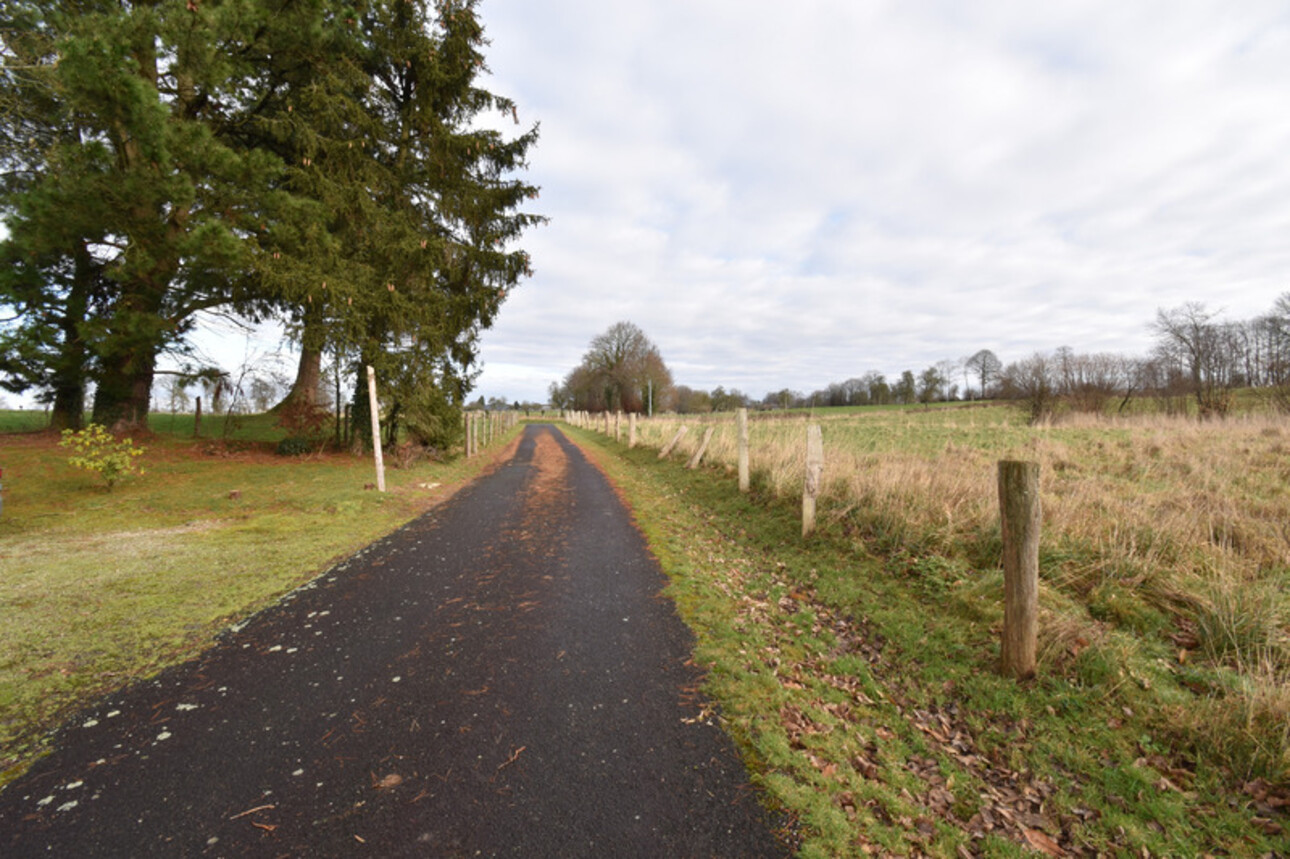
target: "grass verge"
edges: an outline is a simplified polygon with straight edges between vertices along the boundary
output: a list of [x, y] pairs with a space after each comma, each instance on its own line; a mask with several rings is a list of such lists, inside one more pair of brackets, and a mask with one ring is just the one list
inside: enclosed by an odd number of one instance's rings
[[387, 470], [387, 493], [364, 488], [375, 479], [370, 459], [335, 454], [298, 459], [273, 456], [270, 445], [210, 443], [157, 435], [145, 442], [145, 476], [121, 483], [110, 494], [88, 473], [72, 468], [52, 433], [0, 435], [0, 468], [4, 468], [4, 506], [0, 518], [0, 728], [0, 787], [18, 776], [47, 745], [50, 731], [76, 710], [100, 696], [198, 654], [227, 626], [254, 613], [349, 555], [435, 505], [488, 465], [489, 456]]
[[1039, 679], [1020, 685], [997, 675], [998, 637], [1002, 614], [1000, 574], [933, 553], [872, 554], [835, 520], [804, 543], [795, 505], [766, 493], [742, 497], [724, 469], [688, 471], [648, 450], [628, 450], [596, 433], [567, 429], [621, 488], [671, 580], [670, 593], [698, 639], [697, 658], [708, 670], [707, 687], [725, 727], [744, 749], [755, 779], [773, 802], [797, 818], [803, 857], [886, 855], [933, 856], [1108, 855], [1163, 856], [1286, 856], [1288, 785], [1241, 775], [1218, 765], [1175, 731], [1178, 708], [1203, 712], [1206, 697], [1188, 688], [1161, 654], [1146, 653], [1116, 629], [1106, 629], [1098, 642], [1054, 636]]

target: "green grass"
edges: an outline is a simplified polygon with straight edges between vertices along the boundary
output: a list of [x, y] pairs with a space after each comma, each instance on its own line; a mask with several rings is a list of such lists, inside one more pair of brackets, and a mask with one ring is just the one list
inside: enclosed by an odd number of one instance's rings
[[[276, 415], [266, 413], [252, 415], [204, 414], [201, 421], [199, 438], [209, 440], [256, 441], [278, 441], [286, 436], [286, 431], [277, 425]], [[42, 410], [0, 410], [0, 434], [38, 432], [49, 428], [49, 416]], [[170, 414], [153, 411], [149, 416], [148, 423], [150, 431], [181, 439], [194, 438], [195, 414]]]
[[387, 493], [364, 488], [376, 480], [371, 459], [340, 455], [291, 459], [271, 455], [272, 444], [213, 443], [161, 435], [145, 441], [144, 476], [123, 481], [109, 494], [91, 474], [70, 467], [52, 435], [38, 434], [0, 435], [0, 468], [4, 469], [4, 504], [0, 519], [0, 716], [0, 784], [15, 776], [42, 750], [48, 732], [76, 709], [103, 694], [198, 653], [225, 627], [257, 610], [435, 504], [481, 469], [489, 457], [418, 465], [404, 470], [387, 467]]
[[29, 410], [0, 410], [0, 434], [23, 432], [32, 432], [46, 429], [49, 424], [49, 419], [43, 411]]
[[755, 776], [775, 804], [797, 817], [802, 856], [936, 855], [1024, 856], [1058, 842], [1064, 849], [1111, 855], [1274, 855], [1286, 851], [1285, 816], [1265, 816], [1234, 772], [1206, 763], [1176, 734], [1171, 707], [1203, 708], [1208, 702], [1180, 684], [1164, 647], [1150, 653], [1129, 632], [1110, 628], [1099, 642], [1072, 640], [1064, 652], [1046, 655], [1041, 678], [1019, 686], [996, 671], [1002, 584], [997, 570], [974, 570], [959, 557], [906, 551], [870, 552], [835, 518], [807, 542], [800, 539], [797, 505], [761, 490], [742, 497], [725, 469], [687, 470], [647, 449], [628, 450], [593, 432], [570, 430], [621, 487], [671, 580], [670, 593], [698, 638], [698, 654], [723, 723], [744, 749]]

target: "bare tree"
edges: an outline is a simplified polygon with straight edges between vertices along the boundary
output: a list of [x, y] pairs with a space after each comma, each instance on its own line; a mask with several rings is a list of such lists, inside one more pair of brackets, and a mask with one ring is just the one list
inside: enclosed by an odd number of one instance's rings
[[975, 374], [980, 383], [979, 394], [980, 399], [985, 399], [989, 382], [998, 377], [1004, 367], [994, 352], [988, 349], [982, 349], [964, 360], [965, 374], [968, 369]]
[[1008, 365], [1002, 372], [1001, 379], [1004, 395], [1023, 401], [1032, 424], [1039, 423], [1051, 417], [1057, 398], [1058, 377], [1055, 367], [1057, 361], [1037, 351], [1029, 358]]
[[1168, 311], [1159, 310], [1153, 328], [1158, 336], [1156, 354], [1160, 359], [1177, 367], [1186, 375], [1201, 417], [1223, 416], [1230, 410], [1233, 400], [1233, 390], [1239, 380], [1236, 368], [1237, 339], [1227, 324], [1216, 322], [1217, 312], [1207, 311], [1202, 303], [1190, 302]]

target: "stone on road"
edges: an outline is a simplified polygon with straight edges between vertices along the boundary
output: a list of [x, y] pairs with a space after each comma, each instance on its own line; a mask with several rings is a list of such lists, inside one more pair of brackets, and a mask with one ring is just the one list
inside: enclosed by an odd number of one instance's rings
[[703, 857], [782, 856], [790, 852], [773, 837], [736, 751], [703, 709], [690, 635], [661, 591], [666, 581], [609, 483], [566, 438], [551, 426], [528, 426], [509, 459], [438, 508], [360, 553], [228, 634], [201, 657], [101, 702], [69, 723], [57, 737], [56, 750], [0, 794], [0, 856], [346, 856]]

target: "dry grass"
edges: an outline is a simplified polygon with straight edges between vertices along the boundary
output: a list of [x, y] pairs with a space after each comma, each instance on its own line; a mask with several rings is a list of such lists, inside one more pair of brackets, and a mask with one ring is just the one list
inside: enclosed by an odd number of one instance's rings
[[[1132, 633], [1143, 660], [1167, 658], [1214, 673], [1201, 684], [1210, 720], [1241, 728], [1249, 741], [1232, 743], [1227, 762], [1240, 768], [1290, 774], [1290, 696], [1286, 681], [1290, 659], [1290, 427], [1278, 416], [1253, 414], [1212, 422], [1147, 415], [1116, 419], [1074, 415], [1057, 424], [1029, 428], [1015, 411], [997, 408], [886, 411], [752, 420], [750, 461], [756, 487], [778, 497], [799, 494], [804, 476], [805, 428], [809, 421], [822, 424], [827, 449], [822, 519], [854, 531], [870, 547], [885, 554], [944, 556], [982, 574], [997, 567], [999, 552], [996, 464], [999, 459], [1028, 459], [1041, 463], [1045, 537], [1041, 561], [1049, 640], [1077, 639], [1082, 648], [1109, 646], [1106, 629]], [[704, 461], [733, 471], [736, 461], [736, 432], [732, 416], [666, 417], [640, 422], [640, 443], [660, 448], [683, 422], [693, 427], [672, 456], [689, 457], [698, 445], [697, 423], [717, 426]]]

